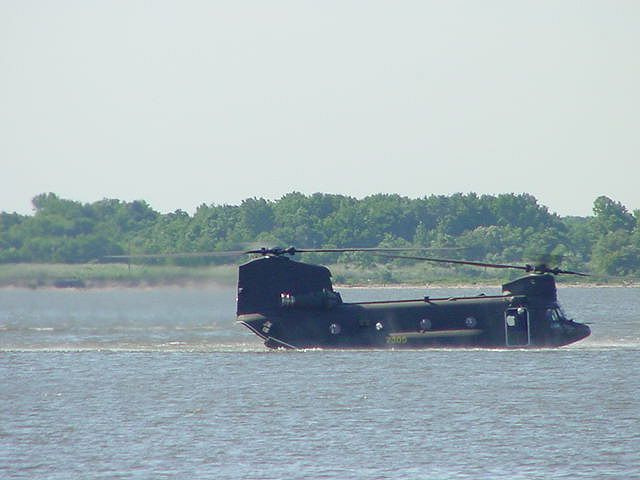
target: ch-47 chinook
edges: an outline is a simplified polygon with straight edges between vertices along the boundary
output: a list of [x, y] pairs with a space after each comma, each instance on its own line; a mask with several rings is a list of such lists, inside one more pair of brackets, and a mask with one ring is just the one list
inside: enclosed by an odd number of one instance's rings
[[244, 251], [261, 256], [239, 266], [237, 306], [237, 321], [259, 336], [268, 348], [403, 348], [460, 347], [499, 348], [559, 347], [578, 341], [590, 335], [590, 327], [567, 318], [558, 303], [555, 276], [559, 274], [586, 275], [581, 273], [538, 265], [508, 265], [401, 255], [392, 255], [398, 258], [496, 268], [521, 269], [526, 275], [502, 285], [502, 294], [437, 298], [425, 297], [416, 299], [346, 303], [333, 288], [330, 271], [323, 266], [295, 261], [289, 257], [296, 253], [369, 251], [378, 254], [398, 249], [298, 249], [292, 247]]

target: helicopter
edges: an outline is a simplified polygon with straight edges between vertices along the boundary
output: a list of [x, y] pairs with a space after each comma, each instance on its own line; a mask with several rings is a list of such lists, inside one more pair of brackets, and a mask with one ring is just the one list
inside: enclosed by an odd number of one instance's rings
[[[438, 347], [495, 348], [526, 348], [559, 347], [576, 342], [590, 335], [590, 326], [568, 319], [558, 302], [555, 276], [562, 274], [584, 276], [588, 274], [540, 265], [511, 265], [404, 255], [389, 255], [387, 252], [407, 249], [361, 248], [301, 249], [291, 248], [264, 248], [242, 252], [259, 256], [239, 266], [236, 321], [260, 337], [269, 349], [303, 349], [313, 348], [336, 349], [359, 348], [365, 349], [392, 348], [420, 349]], [[425, 296], [417, 299], [353, 302], [343, 302], [340, 293], [334, 290], [329, 269], [324, 266], [292, 260], [296, 253], [364, 252], [392, 258], [496, 268], [524, 270], [525, 275], [502, 285], [501, 294], [436, 298]]]
[[[416, 349], [449, 347], [506, 349], [559, 347], [579, 341], [590, 335], [590, 326], [568, 319], [558, 301], [555, 276], [560, 274], [584, 276], [589, 274], [549, 267], [545, 263], [514, 265], [407, 255], [397, 253], [425, 248], [309, 248], [264, 248], [241, 251], [175, 254], [112, 255], [106, 259], [211, 256], [250, 254], [256, 257], [239, 266], [236, 305], [236, 322], [256, 334], [269, 349], [362, 349], [403, 348]], [[330, 270], [325, 266], [293, 260], [295, 253], [341, 253], [364, 252], [390, 258], [490, 268], [523, 270], [526, 274], [502, 285], [501, 294], [433, 298], [429, 296], [412, 299], [378, 301], [344, 302], [340, 293], [334, 290]]]

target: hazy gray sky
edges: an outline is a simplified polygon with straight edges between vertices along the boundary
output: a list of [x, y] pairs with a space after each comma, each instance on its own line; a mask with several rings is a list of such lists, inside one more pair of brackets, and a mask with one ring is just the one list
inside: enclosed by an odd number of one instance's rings
[[234, 204], [253, 196], [275, 199], [290, 191], [339, 193], [360, 197], [380, 192], [419, 197], [431, 194], [528, 192], [559, 215], [590, 215], [595, 197], [605, 194], [632, 209], [640, 208], [640, 1], [299, 1], [69, 1], [0, 0], [0, 210], [29, 213], [33, 195], [48, 191], [86, 203], [104, 198], [145, 199], [158, 211], [193, 210], [201, 203]]

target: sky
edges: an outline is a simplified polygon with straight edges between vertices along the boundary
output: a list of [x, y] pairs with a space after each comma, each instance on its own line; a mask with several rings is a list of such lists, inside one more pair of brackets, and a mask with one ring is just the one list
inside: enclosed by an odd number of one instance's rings
[[276, 199], [290, 192], [343, 194], [359, 198], [376, 193], [396, 193], [413, 198], [473, 192], [480, 194], [529, 193], [558, 215], [592, 215], [593, 200], [603, 194], [633, 210], [640, 207], [640, 1], [487, 0], [483, 1], [331, 1], [60, 0], [54, 1], [0, 0], [0, 211], [32, 214], [31, 198], [45, 191], [85, 203], [112, 197], [128, 201], [143, 199], [158, 211], [193, 210], [202, 204], [237, 204], [250, 197]]

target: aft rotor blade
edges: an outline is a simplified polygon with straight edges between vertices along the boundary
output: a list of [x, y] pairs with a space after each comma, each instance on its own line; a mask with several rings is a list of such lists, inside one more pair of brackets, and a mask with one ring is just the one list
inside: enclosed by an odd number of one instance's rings
[[416, 251], [422, 251], [435, 249], [431, 247], [415, 248], [416, 247], [403, 248], [393, 247], [395, 248], [375, 247], [370, 248], [336, 248], [314, 249], [296, 249], [296, 252], [305, 253], [335, 253], [358, 252], [389, 252]]
[[217, 252], [193, 252], [179, 253], [157, 254], [135, 254], [109, 255], [101, 257], [104, 259], [150, 259], [175, 258], [187, 258], [210, 257], [224, 257], [241, 255], [248, 252], [243, 251], [221, 251]]
[[557, 268], [553, 268], [553, 269], [545, 267], [538, 270], [539, 267], [536, 267], [536, 271], [546, 272], [556, 274], [567, 274], [581, 276], [591, 276], [590, 274], [586, 274], [586, 273], [564, 270]]
[[283, 254], [293, 255], [297, 253], [335, 253], [358, 252], [400, 252], [415, 251], [456, 249], [458, 248], [438, 247], [408, 247], [404, 248], [398, 247], [391, 248], [379, 247], [360, 247], [338, 248], [317, 248], [309, 249], [292, 247], [284, 248], [276, 247], [274, 248], [264, 248], [246, 251], [244, 253], [250, 254], [273, 255], [285, 255]]
[[243, 255], [248, 254], [271, 255], [282, 255], [286, 254], [293, 255], [296, 253], [318, 253], [365, 252], [382, 252], [405, 251], [420, 251], [429, 250], [429, 247], [419, 248], [341, 248], [319, 249], [298, 249], [294, 247], [284, 248], [277, 247], [273, 248], [264, 248], [249, 250], [225, 251], [195, 252], [144, 254], [130, 254], [110, 255], [104, 256], [101, 258], [114, 260], [119, 259], [152, 259], [175, 258], [221, 257], [226, 257]]

